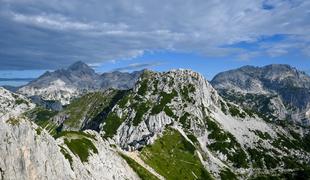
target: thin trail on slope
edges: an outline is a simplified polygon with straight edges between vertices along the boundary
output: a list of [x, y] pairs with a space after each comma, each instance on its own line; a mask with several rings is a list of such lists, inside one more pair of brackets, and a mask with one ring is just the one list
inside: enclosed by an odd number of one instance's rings
[[122, 151], [120, 152], [126, 155], [131, 158], [139, 164], [146, 169], [155, 176], [159, 179], [161, 180], [165, 180], [165, 178], [159, 174], [152, 168], [148, 165], [139, 157], [137, 152], [130, 152]]

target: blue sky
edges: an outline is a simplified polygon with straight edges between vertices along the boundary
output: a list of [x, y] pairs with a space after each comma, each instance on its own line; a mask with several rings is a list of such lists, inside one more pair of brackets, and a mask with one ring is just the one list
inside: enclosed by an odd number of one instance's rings
[[[17, 85], [27, 83], [24, 79], [15, 78], [35, 78], [47, 70], [52, 70], [66, 67], [76, 61], [83, 61], [95, 68], [97, 72], [103, 72], [116, 70], [127, 71], [139, 70], [145, 68], [161, 71], [177, 68], [188, 68], [200, 72], [210, 80], [216, 73], [246, 65], [261, 66], [274, 63], [281, 64], [289, 64], [309, 73], [310, 69], [310, 1], [298, 0], [176, 0], [165, 1], [125, 0], [93, 0], [89, 1], [75, 0], [68, 1], [54, 0], [45, 1], [39, 0], [0, 0], [0, 85], [6, 84]], [[3, 78], [14, 78], [14, 81], [3, 81]]]
[[[179, 68], [192, 69], [204, 75], [207, 79], [211, 80], [217, 73], [247, 65], [260, 66], [271, 64], [288, 64], [310, 74], [310, 61], [307, 57], [301, 56], [297, 54], [292, 53], [285, 56], [275, 57], [258, 57], [247, 60], [242, 59], [233, 59], [230, 57], [207, 57], [199, 55], [192, 53], [180, 53], [168, 52], [162, 51], [164, 52], [147, 53], [139, 57], [128, 60], [116, 61], [107, 62], [95, 68], [97, 72], [104, 72], [116, 70], [127, 71], [132, 71], [141, 69], [146, 68], [158, 71], [167, 71], [171, 69]], [[139, 65], [143, 65], [145, 67], [140, 67]]]

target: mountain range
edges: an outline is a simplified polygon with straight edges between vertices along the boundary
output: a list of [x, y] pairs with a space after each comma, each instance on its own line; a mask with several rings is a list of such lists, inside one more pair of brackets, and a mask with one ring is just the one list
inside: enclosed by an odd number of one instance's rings
[[[164, 72], [157, 72], [146, 70], [129, 74], [117, 72], [98, 75], [83, 63], [79, 62], [66, 69], [47, 73], [19, 89], [16, 94], [0, 87], [0, 160], [0, 178], [5, 179], [230, 179], [310, 179], [310, 144], [309, 111], [309, 75], [287, 65], [271, 65], [263, 67], [248, 66], [218, 74], [210, 83], [200, 74], [194, 71], [181, 69]], [[64, 106], [57, 110], [46, 105], [41, 101], [61, 101]], [[36, 101], [28, 99], [34, 95], [43, 98]]]
[[55, 100], [60, 101], [63, 105], [67, 104], [74, 98], [86, 92], [100, 90], [105, 90], [110, 88], [123, 89], [131, 89], [142, 72], [143, 71], [136, 71], [131, 73], [114, 71], [115, 72], [108, 73], [98, 74], [86, 64], [80, 61], [73, 64], [66, 69], [62, 69], [51, 72], [47, 72], [42, 75], [38, 78], [32, 81], [28, 84], [18, 89], [17, 92], [23, 94], [27, 96], [32, 96], [37, 95], [41, 97], [46, 100]]

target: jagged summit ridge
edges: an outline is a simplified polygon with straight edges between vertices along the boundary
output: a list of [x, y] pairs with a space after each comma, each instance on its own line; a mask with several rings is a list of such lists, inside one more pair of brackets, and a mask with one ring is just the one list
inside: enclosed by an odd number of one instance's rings
[[85, 70], [89, 70], [94, 72], [94, 70], [90, 68], [87, 64], [81, 61], [78, 61], [74, 63], [68, 67], [68, 70], [75, 71]]

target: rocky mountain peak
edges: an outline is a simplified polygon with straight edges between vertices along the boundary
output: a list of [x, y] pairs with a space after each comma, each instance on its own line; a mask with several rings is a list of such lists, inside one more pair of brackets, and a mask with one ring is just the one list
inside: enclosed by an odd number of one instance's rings
[[[264, 110], [267, 114], [272, 114], [272, 116], [282, 119], [289, 119], [305, 125], [309, 125], [310, 121], [306, 113], [309, 109], [310, 105], [310, 76], [303, 72], [298, 70], [295, 68], [288, 65], [280, 64], [272, 64], [262, 67], [246, 66], [233, 70], [220, 73], [214, 77], [211, 83], [221, 94], [222, 96], [231, 100], [244, 106], [256, 108], [256, 110], [260, 111]], [[249, 94], [244, 98], [248, 101], [252, 100], [248, 96], [251, 95], [253, 102], [245, 102], [240, 100], [241, 97]]]
[[74, 63], [67, 68], [68, 71], [75, 72], [82, 72], [91, 74], [95, 74], [95, 71], [85, 63], [81, 61], [78, 61]]
[[[212, 94], [213, 92], [216, 96], [218, 94], [215, 90], [207, 80], [200, 74], [191, 70], [185, 69], [175, 69], [165, 72], [156, 72], [149, 70], [145, 70], [142, 74], [140, 79], [136, 86], [134, 87], [134, 91], [138, 92], [140, 87], [144, 85], [145, 84], [149, 85], [148, 86], [149, 93], [155, 93], [151, 91], [155, 91], [160, 90], [165, 92], [168, 91], [174, 91], [172, 90], [180, 91], [184, 87], [188, 87], [188, 86], [193, 89], [198, 89], [202, 88], [201, 91]], [[151, 85], [155, 86], [153, 87], [155, 88], [150, 88]]]
[[[111, 113], [107, 118], [106, 123], [101, 127], [101, 131], [104, 132], [104, 136], [108, 137], [112, 137], [114, 132], [118, 134], [115, 138], [116, 142], [123, 148], [128, 149], [138, 149], [144, 145], [150, 143], [157, 133], [162, 132], [166, 126], [174, 122], [179, 123], [186, 128], [194, 130], [198, 126], [203, 126], [203, 120], [208, 110], [213, 111], [219, 111], [221, 99], [218, 95], [216, 91], [201, 74], [190, 70], [178, 69], [165, 72], [144, 71], [134, 88], [114, 107]], [[123, 124], [117, 129], [112, 130], [109, 126], [112, 122], [111, 118], [116, 116]], [[197, 130], [196, 134], [203, 133]]]

